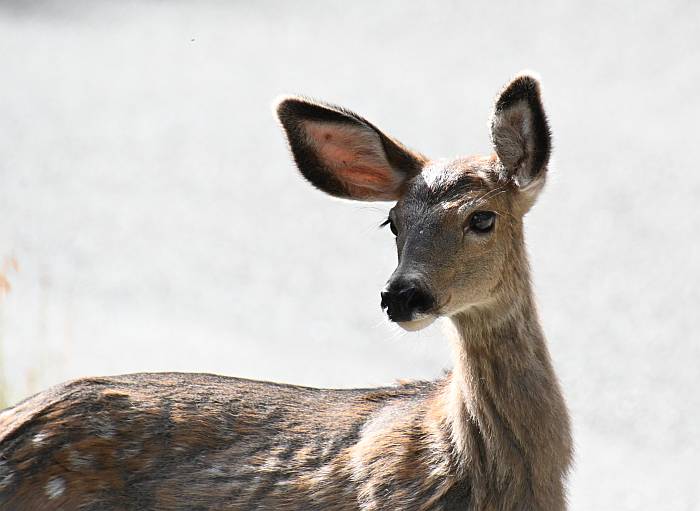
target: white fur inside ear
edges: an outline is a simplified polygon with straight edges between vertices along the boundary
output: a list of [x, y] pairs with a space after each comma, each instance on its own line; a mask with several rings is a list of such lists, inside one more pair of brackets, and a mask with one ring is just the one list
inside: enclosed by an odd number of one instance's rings
[[508, 108], [495, 114], [492, 123], [492, 136], [495, 149], [502, 163], [516, 179], [521, 186], [528, 186], [530, 177], [526, 174], [530, 157], [534, 152], [534, 137], [532, 131], [532, 113], [527, 102], [523, 100]]
[[315, 151], [321, 163], [341, 181], [351, 187], [358, 187], [382, 194], [392, 194], [399, 189], [404, 178], [390, 166], [379, 136], [374, 130], [360, 125], [353, 125], [342, 123], [311, 121], [304, 121], [303, 126], [307, 142]]

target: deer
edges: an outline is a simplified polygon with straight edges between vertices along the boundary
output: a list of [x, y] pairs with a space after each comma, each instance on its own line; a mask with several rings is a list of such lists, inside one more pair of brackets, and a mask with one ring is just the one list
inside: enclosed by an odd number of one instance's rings
[[513, 78], [497, 95], [490, 124], [492, 154], [434, 160], [406, 147], [349, 109], [299, 96], [287, 96], [276, 102], [276, 112], [298, 170], [313, 186], [336, 198], [395, 202], [385, 222], [395, 239], [399, 263], [381, 292], [381, 305], [389, 320], [407, 331], [421, 330], [440, 317], [447, 327], [454, 366], [435, 381], [406, 381], [378, 389], [319, 389], [206, 374], [150, 373], [76, 379], [41, 392], [0, 413], [0, 510], [308, 510], [340, 511], [563, 510], [567, 507], [566, 484], [573, 451], [569, 417], [537, 314], [523, 234], [523, 219], [544, 187], [551, 150], [551, 133], [543, 106], [539, 78], [526, 72]]

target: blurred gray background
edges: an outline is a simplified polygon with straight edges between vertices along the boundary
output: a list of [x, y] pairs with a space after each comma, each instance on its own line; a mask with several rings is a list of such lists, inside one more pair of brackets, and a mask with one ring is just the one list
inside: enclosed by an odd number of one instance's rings
[[582, 2], [577, 7], [566, 2], [155, 2], [0, 2], [0, 269], [11, 287], [0, 296], [0, 386], [6, 405], [64, 379], [85, 375], [164, 370], [210, 372], [318, 386], [370, 386], [390, 383], [397, 378], [434, 378], [451, 365], [439, 325], [417, 334], [401, 334], [382, 317], [378, 292], [396, 264], [392, 235], [376, 228], [390, 205], [350, 203], [326, 198], [298, 177], [269, 107], [279, 93], [300, 92], [353, 108], [410, 146], [434, 157], [490, 151], [487, 124], [494, 95], [513, 74], [526, 67], [539, 72], [556, 143], [548, 188], [527, 220], [527, 234], [542, 319], [574, 420], [577, 456], [570, 482], [571, 510], [700, 510], [698, 480], [700, 448], [699, 339], [700, 174], [697, 160], [700, 111], [700, 8], [698, 2]]

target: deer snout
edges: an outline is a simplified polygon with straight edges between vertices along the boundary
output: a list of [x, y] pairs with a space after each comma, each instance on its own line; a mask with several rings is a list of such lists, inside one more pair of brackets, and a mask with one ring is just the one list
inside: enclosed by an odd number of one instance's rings
[[432, 309], [435, 304], [435, 299], [425, 285], [417, 279], [413, 279], [402, 277], [390, 280], [385, 288], [381, 293], [381, 308], [385, 309], [390, 320], [396, 322], [403, 322], [415, 320], [418, 314], [424, 313]]

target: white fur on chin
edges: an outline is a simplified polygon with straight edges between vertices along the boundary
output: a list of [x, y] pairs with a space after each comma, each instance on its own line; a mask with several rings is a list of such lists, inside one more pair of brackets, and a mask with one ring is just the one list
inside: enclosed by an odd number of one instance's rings
[[434, 316], [426, 316], [421, 318], [409, 321], [401, 322], [396, 323], [403, 329], [411, 332], [418, 331], [425, 328], [430, 325], [435, 321], [436, 317]]

